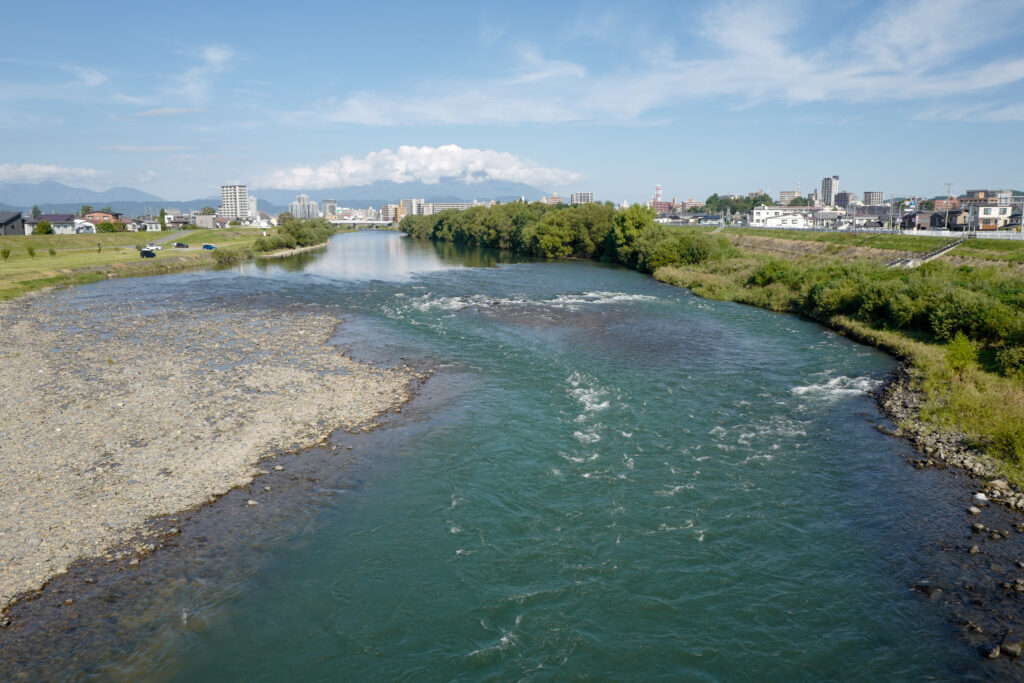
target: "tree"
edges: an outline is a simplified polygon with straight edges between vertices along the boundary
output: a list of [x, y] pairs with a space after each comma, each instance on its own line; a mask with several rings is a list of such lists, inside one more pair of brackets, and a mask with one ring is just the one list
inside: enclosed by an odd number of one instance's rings
[[216, 215], [216, 210], [212, 207], [203, 207], [200, 211], [200, 215]]
[[951, 369], [956, 373], [957, 377], [962, 378], [964, 371], [976, 362], [978, 353], [977, 346], [961, 331], [950, 341], [946, 349], [946, 355], [947, 361]]
[[935, 208], [935, 202], [932, 200], [923, 200], [920, 204], [920, 210], [925, 211], [933, 211]]
[[54, 231], [50, 222], [46, 220], [40, 220], [36, 225], [33, 230], [33, 234], [38, 235], [43, 235], [54, 234]]
[[802, 197], [795, 197], [789, 204], [789, 206], [810, 206], [810, 200], [806, 198]]
[[111, 206], [107, 205], [100, 210], [107, 213], [113, 213], [113, 210]]
[[93, 210], [91, 205], [85, 204], [81, 206], [80, 215], [81, 216], [85, 217], [84, 216], [89, 213]]
[[609, 232], [609, 236], [613, 241], [615, 255], [620, 262], [635, 267], [637, 263], [637, 255], [634, 243], [638, 240], [645, 230], [655, 226], [655, 213], [649, 208], [634, 204], [629, 208], [617, 214], [614, 219], [613, 230]]
[[31, 215], [33, 219], [38, 219], [41, 214], [41, 211], [38, 205], [34, 205], [31, 210]]
[[164, 208], [160, 208], [159, 221], [162, 230], [167, 230], [166, 221], [166, 212]]
[[119, 231], [118, 224], [111, 222], [101, 222], [96, 226], [97, 232], [106, 233], [111, 233]]

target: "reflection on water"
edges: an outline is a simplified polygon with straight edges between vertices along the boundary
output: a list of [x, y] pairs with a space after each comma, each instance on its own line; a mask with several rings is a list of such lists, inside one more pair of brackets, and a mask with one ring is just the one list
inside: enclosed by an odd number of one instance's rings
[[240, 271], [247, 274], [303, 271], [335, 279], [361, 280], [404, 281], [415, 275], [461, 267], [492, 267], [501, 263], [522, 261], [526, 259], [494, 250], [408, 239], [403, 233], [391, 231], [361, 231], [334, 236], [326, 250], [301, 253], [292, 257], [270, 260], [261, 260], [239, 266]]

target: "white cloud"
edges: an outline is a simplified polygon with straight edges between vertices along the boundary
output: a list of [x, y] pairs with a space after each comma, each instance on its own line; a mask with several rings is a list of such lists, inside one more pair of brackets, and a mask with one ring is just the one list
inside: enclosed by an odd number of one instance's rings
[[6, 163], [0, 165], [0, 182], [36, 182], [46, 180], [75, 180], [95, 178], [103, 175], [100, 171], [86, 168], [70, 168], [53, 165], [26, 163], [18, 165]]
[[[941, 0], [891, 1], [866, 20], [860, 32], [809, 38], [810, 29], [799, 20], [814, 8], [789, 2], [748, 2], [722, 1], [700, 16], [697, 33], [705, 42], [675, 43], [643, 41], [622, 25], [622, 46], [610, 48], [616, 56], [604, 70], [588, 69], [576, 62], [546, 58], [533, 46], [518, 47], [518, 66], [495, 78], [431, 81], [400, 92], [356, 92], [288, 117], [297, 122], [338, 122], [371, 125], [453, 125], [590, 122], [635, 124], [696, 99], [730, 98], [735, 105], [779, 101], [795, 104], [828, 101], [849, 103], [939, 100], [953, 94], [967, 96], [1013, 85], [1024, 79], [1024, 61], [1002, 50], [984, 49], [1008, 35], [1024, 16], [1024, 5], [1017, 0]], [[573, 36], [606, 35], [619, 23], [612, 14], [590, 24], [577, 24]]]
[[276, 172], [263, 179], [260, 185], [280, 189], [321, 189], [367, 185], [380, 181], [436, 184], [443, 178], [452, 178], [467, 182], [481, 182], [487, 180], [510, 181], [542, 186], [559, 186], [581, 179], [581, 174], [560, 169], [543, 167], [530, 160], [509, 153], [477, 149], [464, 149], [454, 144], [435, 147], [401, 146], [395, 151], [388, 149], [370, 153], [361, 158], [347, 155], [318, 167], [300, 166]]

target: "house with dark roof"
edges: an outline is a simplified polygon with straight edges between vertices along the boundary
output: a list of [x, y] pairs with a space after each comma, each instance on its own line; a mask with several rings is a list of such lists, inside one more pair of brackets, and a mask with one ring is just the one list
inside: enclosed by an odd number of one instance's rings
[[37, 224], [44, 220], [48, 221], [53, 229], [54, 234], [76, 234], [75, 223], [75, 216], [72, 214], [42, 214], [37, 218], [31, 218], [25, 219], [26, 234], [31, 234]]
[[0, 212], [0, 235], [25, 235], [24, 221], [20, 212], [6, 212]]

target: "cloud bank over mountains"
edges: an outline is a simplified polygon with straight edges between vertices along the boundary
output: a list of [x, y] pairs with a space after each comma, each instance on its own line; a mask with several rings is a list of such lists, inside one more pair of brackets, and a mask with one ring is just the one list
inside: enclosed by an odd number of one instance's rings
[[443, 179], [452, 179], [467, 183], [490, 181], [505, 181], [537, 186], [562, 186], [583, 179], [580, 174], [567, 170], [544, 167], [510, 153], [491, 150], [465, 149], [457, 145], [451, 144], [437, 147], [400, 146], [395, 150], [388, 149], [372, 152], [362, 157], [346, 155], [317, 167], [303, 165], [275, 172], [261, 179], [258, 186], [286, 189], [324, 189], [342, 187], [362, 187], [378, 182], [439, 184]]

